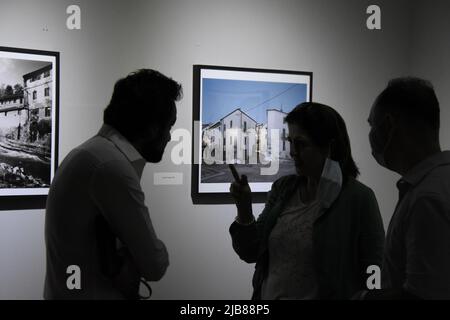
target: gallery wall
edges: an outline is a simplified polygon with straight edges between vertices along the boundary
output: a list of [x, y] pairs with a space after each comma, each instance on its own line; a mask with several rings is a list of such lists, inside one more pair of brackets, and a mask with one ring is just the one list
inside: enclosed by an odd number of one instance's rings
[[[313, 100], [334, 106], [346, 120], [355, 159], [362, 173], [359, 179], [375, 190], [386, 227], [392, 214], [397, 196], [394, 184], [398, 177], [379, 167], [371, 157], [367, 136], [369, 130], [367, 118], [373, 100], [390, 78], [408, 74], [413, 63], [418, 73], [437, 78], [437, 90], [446, 91], [437, 67], [434, 73], [425, 65], [435, 51], [429, 49], [429, 56], [411, 55], [410, 49], [413, 45], [422, 50], [431, 41], [424, 29], [418, 42], [411, 42], [411, 22], [422, 23], [420, 19], [411, 20], [411, 4], [405, 0], [377, 1], [382, 9], [382, 30], [371, 31], [366, 28], [366, 8], [372, 2], [357, 0], [334, 1], [330, 0], [238, 0], [120, 1], [0, 0], [0, 45], [57, 51], [61, 54], [60, 145], [60, 160], [76, 146], [97, 132], [102, 122], [102, 111], [110, 97], [115, 80], [138, 68], [154, 68], [183, 83], [184, 97], [178, 104], [178, 120], [175, 127], [191, 130], [192, 112], [192, 64], [203, 64], [306, 71], [313, 71]], [[228, 228], [235, 216], [233, 205], [193, 205], [190, 196], [190, 165], [175, 166], [170, 160], [170, 151], [176, 143], [171, 141], [161, 164], [146, 166], [142, 180], [146, 199], [157, 234], [167, 244], [171, 265], [162, 281], [152, 284], [155, 299], [248, 299], [251, 294], [251, 278], [254, 267], [239, 260], [232, 250]], [[0, 299], [41, 299], [45, 274], [44, 210], [0, 212]], [[78, 4], [82, 11], [82, 29], [70, 31], [65, 28], [66, 9], [69, 4]], [[153, 174], [159, 172], [181, 172], [184, 184], [173, 186], [154, 185]], [[258, 215], [264, 206], [253, 205], [254, 212]]]
[[450, 145], [450, 59], [450, 42], [448, 41], [450, 30], [450, 21], [447, 17], [450, 7], [449, 1], [441, 0], [433, 1], [432, 5], [422, 0], [416, 0], [412, 13], [412, 33], [410, 49], [411, 57], [410, 66], [411, 74], [430, 80], [433, 84], [440, 103], [441, 119], [441, 127], [440, 136], [441, 144], [444, 149], [448, 149]]

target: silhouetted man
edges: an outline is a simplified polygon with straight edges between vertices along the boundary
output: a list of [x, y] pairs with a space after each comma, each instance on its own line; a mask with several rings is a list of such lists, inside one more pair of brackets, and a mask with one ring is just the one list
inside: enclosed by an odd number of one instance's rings
[[389, 82], [388, 86], [377, 98], [373, 106], [368, 120], [371, 126], [369, 137], [373, 156], [380, 165], [403, 176], [397, 183], [399, 193], [399, 200], [388, 229], [382, 271], [382, 290], [370, 291], [365, 298], [399, 299], [406, 298], [441, 299], [450, 299], [450, 151], [441, 151], [439, 140], [440, 114], [439, 104], [432, 86], [429, 82], [415, 78], [399, 78]]
[[45, 226], [45, 234], [47, 253], [47, 268], [44, 295], [45, 299], [138, 299], [139, 282], [141, 277], [148, 281], [156, 281], [162, 278], [169, 263], [165, 245], [157, 237], [153, 228], [140, 184], [140, 179], [146, 162], [156, 163], [160, 161], [170, 137], [170, 130], [176, 120], [176, 102], [181, 94], [181, 85], [156, 71], [145, 69], [131, 74], [116, 83], [110, 104], [104, 111], [104, 124], [98, 134], [70, 152], [57, 170], [48, 195]]

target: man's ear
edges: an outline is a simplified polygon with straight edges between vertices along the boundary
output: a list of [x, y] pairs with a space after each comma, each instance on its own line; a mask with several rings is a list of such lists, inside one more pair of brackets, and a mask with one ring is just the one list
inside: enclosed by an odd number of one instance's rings
[[385, 125], [386, 131], [390, 131], [393, 127], [397, 127], [398, 123], [398, 117], [390, 113], [387, 113], [385, 116]]

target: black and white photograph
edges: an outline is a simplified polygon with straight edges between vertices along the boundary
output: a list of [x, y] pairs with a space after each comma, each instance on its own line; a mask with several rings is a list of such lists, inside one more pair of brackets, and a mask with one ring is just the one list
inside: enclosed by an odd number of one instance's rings
[[46, 195], [54, 173], [56, 161], [56, 114], [57, 110], [56, 91], [57, 85], [55, 73], [57, 56], [51, 53], [35, 52], [27, 50], [4, 48], [0, 48], [0, 196], [25, 196]]

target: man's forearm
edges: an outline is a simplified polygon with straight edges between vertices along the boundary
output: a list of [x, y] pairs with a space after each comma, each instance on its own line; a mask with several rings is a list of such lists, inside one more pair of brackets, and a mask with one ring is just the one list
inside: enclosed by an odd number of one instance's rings
[[139, 299], [139, 288], [140, 280], [141, 276], [135, 263], [127, 248], [123, 246], [117, 251], [121, 263], [119, 271], [112, 279], [114, 285], [123, 295], [127, 299]]

